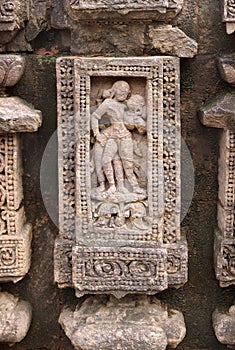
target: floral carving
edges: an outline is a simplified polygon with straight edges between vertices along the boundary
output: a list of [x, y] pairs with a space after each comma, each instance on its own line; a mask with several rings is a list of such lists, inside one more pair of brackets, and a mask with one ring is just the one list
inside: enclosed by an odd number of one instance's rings
[[25, 67], [25, 61], [23, 57], [21, 56], [11, 55], [7, 55], [5, 58], [1, 56], [0, 63], [0, 87], [8, 87], [13, 86], [18, 82], [22, 75]]

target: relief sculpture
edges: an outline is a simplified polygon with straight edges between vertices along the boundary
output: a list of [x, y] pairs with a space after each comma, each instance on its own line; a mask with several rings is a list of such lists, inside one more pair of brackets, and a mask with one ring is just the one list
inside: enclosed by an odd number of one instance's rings
[[[58, 122], [59, 207], [59, 234], [55, 241], [54, 258], [55, 280], [60, 288], [74, 287], [77, 297], [87, 294], [101, 294], [88, 298], [73, 311], [69, 308], [62, 311], [59, 322], [76, 349], [102, 349], [106, 350], [131, 348], [165, 350], [168, 345], [175, 347], [183, 340], [186, 331], [183, 316], [179, 311], [168, 310], [166, 306], [145, 294], [153, 295], [170, 287], [181, 287], [187, 280], [187, 242], [180, 230], [180, 140], [179, 85], [179, 59], [171, 56], [155, 57], [115, 58], [96, 58], [62, 57], [57, 60]], [[141, 313], [141, 324], [147, 324], [142, 337], [139, 322], [135, 315]], [[154, 324], [152, 329], [149, 322], [150, 313]], [[156, 319], [153, 315], [153, 310], [156, 305]], [[137, 300], [136, 293], [144, 294]], [[105, 331], [97, 332], [100, 326]], [[99, 336], [94, 338], [93, 331]]]
[[144, 292], [152, 294], [172, 286], [181, 286], [187, 279], [187, 248], [186, 241], [180, 232], [180, 157], [179, 110], [178, 59], [171, 57], [157, 57], [155, 58], [98, 59], [76, 58], [60, 58], [57, 64], [59, 107], [59, 165], [60, 199], [60, 234], [55, 243], [55, 279], [60, 287], [73, 286], [78, 296], [88, 293], [99, 293], [108, 292], [120, 297], [127, 293]]
[[[103, 92], [104, 99], [97, 107], [91, 116], [91, 125], [95, 140], [92, 151], [94, 164], [94, 170], [96, 181], [92, 186], [91, 196], [93, 200], [93, 204], [94, 226], [101, 227], [121, 227], [125, 226], [130, 229], [136, 225], [144, 229], [144, 218], [147, 226], [147, 215], [146, 204], [147, 192], [146, 165], [145, 163], [147, 151], [146, 136], [146, 114], [144, 98], [140, 95], [131, 95], [127, 101], [128, 95], [131, 94], [129, 83], [121, 80], [117, 80], [110, 89]], [[99, 126], [99, 122], [105, 117], [108, 124]]]

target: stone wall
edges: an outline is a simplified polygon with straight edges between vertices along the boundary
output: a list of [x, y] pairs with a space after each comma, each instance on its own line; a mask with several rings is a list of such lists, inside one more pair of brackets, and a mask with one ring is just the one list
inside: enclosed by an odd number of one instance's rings
[[[50, 20], [51, 8], [47, 1], [47, 9], [43, 8], [44, 3], [35, 1], [36, 9], [26, 28], [21, 30], [11, 42], [2, 44], [3, 53], [20, 53], [26, 58], [26, 69], [19, 83], [12, 89], [12, 93], [33, 104], [35, 108], [42, 111], [43, 123], [38, 133], [23, 134], [23, 174], [24, 203], [27, 220], [33, 225], [32, 256], [31, 268], [25, 278], [16, 284], [9, 283], [1, 284], [2, 290], [18, 295], [31, 303], [33, 314], [31, 326], [25, 339], [11, 348], [15, 350], [70, 350], [74, 349], [57, 321], [63, 305], [81, 303], [86, 297], [76, 299], [73, 289], [58, 289], [53, 280], [53, 256], [54, 242], [58, 232], [56, 221], [58, 207], [57, 198], [57, 159], [55, 138], [47, 145], [57, 127], [55, 58], [72, 54], [91, 56], [101, 55], [110, 56], [146, 56], [159, 55], [159, 51], [154, 46], [149, 35], [149, 26], [145, 23], [136, 23], [123, 24], [119, 22], [109, 24], [89, 23], [77, 25], [76, 30], [70, 30], [69, 26], [55, 20], [59, 13], [54, 11], [52, 21]], [[178, 290], [171, 289], [158, 294], [158, 298], [167, 302], [169, 306], [179, 310], [184, 314], [187, 331], [186, 337], [176, 349], [183, 350], [205, 350], [226, 349], [226, 346], [219, 343], [214, 334], [212, 323], [212, 313], [217, 308], [227, 308], [232, 304], [234, 297], [234, 290], [232, 286], [222, 289], [216, 279], [213, 264], [214, 230], [217, 224], [217, 208], [218, 186], [217, 180], [220, 130], [203, 127], [198, 118], [197, 111], [203, 104], [222, 93], [231, 89], [221, 78], [217, 66], [217, 58], [224, 54], [232, 53], [235, 47], [233, 35], [228, 36], [222, 21], [222, 0], [185, 0], [183, 9], [171, 24], [176, 25], [198, 43], [198, 54], [193, 58], [181, 58], [181, 112], [182, 136], [191, 153], [194, 168], [195, 186], [192, 202], [188, 212], [182, 223], [181, 229], [187, 236], [189, 255], [189, 278], [187, 283]], [[44, 196], [55, 222], [52, 221], [43, 203], [40, 185], [40, 168], [45, 154], [42, 177]], [[182, 173], [183, 188], [188, 187], [186, 171]], [[1, 345], [2, 350], [8, 349], [8, 345]], [[40, 11], [41, 16], [33, 16]]]

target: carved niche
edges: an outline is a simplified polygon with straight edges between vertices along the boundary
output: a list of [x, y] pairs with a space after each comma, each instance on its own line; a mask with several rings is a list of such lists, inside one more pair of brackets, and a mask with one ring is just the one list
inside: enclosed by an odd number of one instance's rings
[[59, 185], [59, 217], [60, 233], [55, 244], [55, 279], [61, 288], [71, 286], [75, 288], [77, 297], [88, 293], [111, 293], [119, 297], [132, 292], [144, 292], [151, 295], [170, 287], [179, 287], [187, 281], [187, 246], [185, 238], [180, 234], [180, 139], [179, 58], [161, 56], [149, 58], [77, 58], [65, 57], [57, 60], [58, 92]]

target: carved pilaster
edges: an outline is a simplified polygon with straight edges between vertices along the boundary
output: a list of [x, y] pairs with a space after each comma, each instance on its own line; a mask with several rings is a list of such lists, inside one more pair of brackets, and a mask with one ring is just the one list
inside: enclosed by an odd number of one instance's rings
[[214, 103], [204, 106], [201, 110], [201, 120], [204, 125], [223, 129], [220, 141], [219, 175], [219, 192], [218, 215], [218, 229], [216, 229], [214, 250], [216, 275], [219, 281], [221, 286], [227, 286], [235, 283], [234, 256], [235, 239], [234, 232], [234, 206], [235, 202], [234, 193], [235, 184], [234, 161], [235, 137], [234, 133], [235, 99], [235, 95], [232, 93], [228, 93], [218, 98]]
[[[60, 288], [69, 287], [75, 288], [77, 298], [85, 294], [112, 294], [119, 299], [130, 293], [154, 294], [170, 287], [181, 287], [187, 280], [187, 242], [180, 230], [180, 139], [179, 58], [163, 56], [161, 57], [111, 58], [84, 58], [64, 57], [57, 60], [59, 168], [59, 224], [60, 232], [55, 244], [54, 258], [55, 266], [55, 279]], [[122, 349], [134, 347], [143, 349], [143, 338], [138, 342], [133, 334], [140, 333], [139, 323], [126, 324], [124, 319], [118, 324], [113, 336], [109, 336], [109, 330], [116, 321], [113, 315], [117, 312], [131, 312], [133, 318], [141, 310], [130, 304], [130, 297], [123, 301], [114, 301], [111, 310], [107, 304], [99, 304], [98, 297], [97, 304], [104, 314], [90, 327], [81, 327], [79, 319], [84, 310], [62, 312], [60, 320], [66, 332], [76, 348], [117, 349], [118, 334], [122, 334]], [[185, 328], [182, 315], [178, 311], [175, 321], [179, 322], [181, 326], [171, 328], [173, 324], [168, 318], [167, 311], [155, 300], [158, 305], [159, 316], [152, 330], [149, 324], [144, 331], [146, 338], [146, 349], [165, 349], [167, 345], [176, 346], [184, 338]], [[99, 341], [92, 345], [92, 332], [98, 327], [106, 328]], [[146, 310], [152, 307], [150, 300], [145, 297], [139, 297], [139, 304], [144, 303]], [[96, 299], [88, 299], [84, 305], [96, 304]], [[168, 339], [168, 321], [173, 339]], [[144, 323], [148, 324], [148, 311], [143, 317]], [[85, 342], [86, 333], [91, 334], [91, 339]], [[105, 314], [110, 311], [111, 318]], [[109, 345], [103, 345], [106, 340]], [[128, 336], [125, 340], [125, 331]]]
[[[220, 153], [218, 165], [218, 178], [219, 186], [217, 215], [218, 221], [218, 226], [215, 231], [214, 252], [214, 265], [216, 276], [220, 283], [220, 287], [226, 287], [231, 285], [235, 285], [235, 233], [234, 229], [235, 225], [235, 91], [225, 93], [217, 98], [201, 108], [200, 113], [200, 117], [201, 121], [205, 126], [218, 128], [222, 129], [220, 140]], [[220, 342], [226, 344], [232, 349], [235, 344], [234, 332], [235, 330], [234, 305], [227, 314], [216, 310], [213, 315], [213, 323], [215, 332], [217, 337]], [[228, 55], [219, 59], [219, 68], [222, 78], [227, 82], [234, 85], [235, 77], [235, 59], [234, 55]]]
[[[28, 271], [30, 266], [31, 249], [32, 227], [26, 220], [22, 202], [23, 198], [22, 177], [22, 165], [20, 141], [20, 133], [36, 131], [41, 124], [41, 113], [20, 98], [7, 96], [7, 88], [16, 84], [20, 78], [24, 70], [25, 61], [22, 57], [11, 55], [1, 55], [0, 58], [0, 282], [16, 282], [22, 279]], [[12, 343], [21, 341], [28, 331], [31, 319], [31, 308], [29, 304], [21, 301], [7, 293], [0, 293], [0, 342]]]
[[21, 99], [17, 97], [11, 97], [7, 96], [7, 88], [16, 84], [23, 72], [25, 63], [23, 58], [19, 56], [8, 55], [0, 57], [0, 84], [1, 88], [0, 107], [0, 156], [1, 162], [0, 173], [1, 179], [0, 224], [0, 281], [4, 282], [17, 281], [24, 277], [29, 268], [30, 260], [31, 225], [26, 223], [22, 202], [23, 198], [22, 181], [22, 166], [21, 161], [20, 132], [32, 132], [37, 130], [41, 123], [41, 113]]

